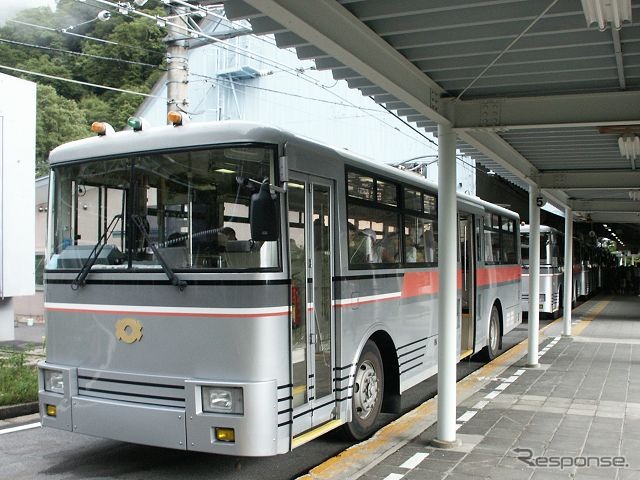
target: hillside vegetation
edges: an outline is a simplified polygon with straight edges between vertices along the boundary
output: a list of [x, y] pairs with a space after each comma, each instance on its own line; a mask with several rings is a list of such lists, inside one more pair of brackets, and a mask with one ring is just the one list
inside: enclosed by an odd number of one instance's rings
[[[72, 0], [59, 0], [55, 13], [46, 7], [24, 10], [0, 28], [0, 65], [129, 91], [147, 93], [165, 70], [165, 29], [158, 27], [152, 20], [131, 14], [126, 16], [115, 13], [105, 22], [96, 18], [103, 8]], [[37, 113], [36, 177], [48, 173], [47, 157], [50, 150], [61, 143], [90, 135], [89, 126], [94, 120], [107, 121], [118, 130], [125, 126], [127, 118], [132, 115], [145, 97], [7, 70], [0, 68], [0, 72], [38, 82]], [[158, 2], [148, 2], [147, 6], [140, 9], [152, 15], [166, 16], [165, 7]], [[93, 37], [102, 41], [93, 40], [85, 37]]]

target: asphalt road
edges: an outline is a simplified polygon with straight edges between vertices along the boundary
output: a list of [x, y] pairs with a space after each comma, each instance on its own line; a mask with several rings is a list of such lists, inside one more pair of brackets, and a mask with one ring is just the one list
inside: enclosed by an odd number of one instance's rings
[[[196, 479], [213, 478], [217, 480], [240, 479], [278, 480], [296, 478], [327, 459], [336, 455], [354, 443], [345, 439], [339, 432], [331, 432], [284, 455], [265, 458], [241, 458], [164, 449], [95, 438], [51, 429], [31, 428], [19, 431], [0, 430], [0, 479], [127, 479]], [[437, 379], [433, 377], [404, 393], [402, 397], [402, 409], [404, 414], [436, 394]], [[526, 339], [528, 325], [524, 323], [504, 337], [503, 346], [505, 350]], [[485, 363], [477, 358], [463, 360], [458, 366], [458, 379], [464, 378]], [[380, 426], [394, 420], [396, 415], [382, 415]], [[37, 417], [24, 420], [31, 423], [38, 422]], [[550, 322], [541, 320], [540, 328]]]

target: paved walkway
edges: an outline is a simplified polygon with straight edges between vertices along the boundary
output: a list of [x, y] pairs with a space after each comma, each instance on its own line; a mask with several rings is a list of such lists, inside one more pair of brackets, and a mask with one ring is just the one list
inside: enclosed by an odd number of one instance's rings
[[497, 360], [458, 384], [458, 434], [462, 447], [449, 450], [430, 448], [430, 441], [436, 436], [435, 401], [430, 401], [408, 415], [410, 420], [403, 418], [383, 429], [369, 441], [314, 469], [308, 477], [399, 480], [426, 479], [507, 479], [511, 480], [566, 479], [640, 479], [640, 330], [640, 297], [600, 297], [584, 304], [573, 312], [574, 324], [572, 337], [561, 337], [561, 322], [551, 324], [541, 336], [539, 369], [526, 369], [526, 345], [519, 345]]

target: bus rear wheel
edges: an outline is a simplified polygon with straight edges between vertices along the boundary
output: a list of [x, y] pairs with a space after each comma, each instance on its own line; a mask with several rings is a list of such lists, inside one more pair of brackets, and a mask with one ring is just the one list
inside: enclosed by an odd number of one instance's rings
[[347, 435], [356, 440], [361, 440], [371, 435], [375, 430], [375, 424], [381, 410], [384, 388], [384, 376], [381, 356], [378, 348], [373, 341], [368, 340], [364, 347], [357, 365], [353, 387], [352, 404], [352, 421], [347, 424]]
[[496, 305], [493, 305], [490, 316], [489, 325], [489, 329], [486, 350], [485, 349], [487, 359], [490, 360], [494, 359], [498, 355], [501, 344], [501, 338], [500, 317], [498, 309]]

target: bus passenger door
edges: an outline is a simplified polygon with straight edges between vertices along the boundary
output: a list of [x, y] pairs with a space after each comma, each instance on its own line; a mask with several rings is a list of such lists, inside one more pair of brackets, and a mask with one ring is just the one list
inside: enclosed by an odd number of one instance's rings
[[332, 183], [328, 180], [302, 175], [292, 174], [289, 185], [288, 198], [292, 289], [293, 317], [291, 350], [292, 366], [294, 436], [332, 419], [335, 403], [333, 374], [334, 362], [334, 322], [332, 278], [333, 270], [333, 204]]
[[461, 271], [462, 309], [460, 345], [460, 359], [465, 358], [473, 353], [475, 330], [475, 264], [473, 215], [465, 212], [460, 212], [458, 219], [459, 223], [458, 227]]

